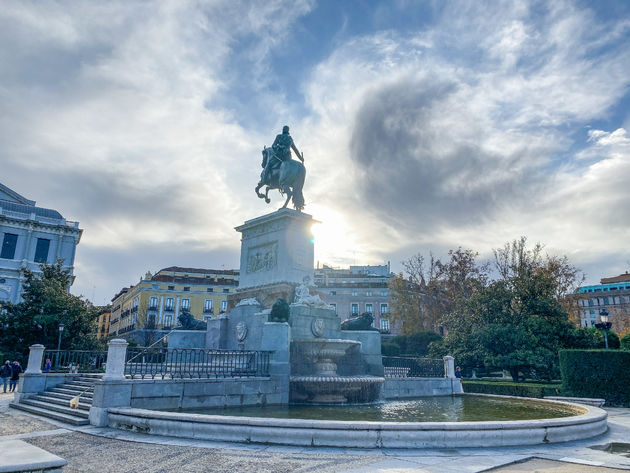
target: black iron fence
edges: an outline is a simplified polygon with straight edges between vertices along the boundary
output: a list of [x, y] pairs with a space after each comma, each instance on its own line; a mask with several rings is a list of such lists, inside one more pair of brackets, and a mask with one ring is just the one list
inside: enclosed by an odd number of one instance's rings
[[150, 348], [128, 348], [124, 374], [134, 378], [144, 379], [149, 378], [154, 379], [158, 377], [162, 379], [193, 378], [239, 377], [269, 376], [269, 367], [270, 351], [243, 351], [221, 350], [191, 349], [171, 349], [160, 347]]
[[107, 352], [76, 350], [45, 350], [43, 356], [41, 368], [43, 372], [72, 373], [101, 373], [105, 371], [105, 366], [107, 359]]
[[382, 358], [385, 376], [391, 378], [422, 377], [445, 377], [445, 372], [444, 361], [440, 359], [405, 357], [399, 357], [383, 356]]

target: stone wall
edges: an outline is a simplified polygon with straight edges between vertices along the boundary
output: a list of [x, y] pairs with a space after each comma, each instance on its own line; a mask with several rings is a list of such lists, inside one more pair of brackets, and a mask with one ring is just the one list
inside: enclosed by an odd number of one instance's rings
[[133, 380], [131, 388], [130, 407], [148, 409], [177, 409], [215, 407], [256, 405], [279, 404], [287, 401], [283, 393], [287, 390], [273, 378], [237, 378], [235, 379], [202, 379], [180, 380]]
[[384, 395], [385, 399], [402, 399], [418, 397], [435, 396], [449, 395], [462, 393], [461, 380], [457, 378], [386, 378], [384, 385]]
[[177, 348], [205, 348], [206, 344], [206, 330], [175, 330], [168, 337], [168, 349]]

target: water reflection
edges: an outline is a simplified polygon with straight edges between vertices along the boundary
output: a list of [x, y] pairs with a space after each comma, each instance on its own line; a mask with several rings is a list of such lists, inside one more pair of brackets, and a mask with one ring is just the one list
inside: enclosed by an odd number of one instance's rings
[[315, 406], [311, 405], [271, 406], [260, 407], [256, 406], [214, 409], [189, 409], [182, 412], [239, 416], [320, 420], [410, 422], [448, 422], [481, 421], [526, 420], [572, 416], [577, 414], [571, 408], [549, 403], [477, 396], [443, 396], [408, 400], [390, 401], [379, 404], [367, 405]]

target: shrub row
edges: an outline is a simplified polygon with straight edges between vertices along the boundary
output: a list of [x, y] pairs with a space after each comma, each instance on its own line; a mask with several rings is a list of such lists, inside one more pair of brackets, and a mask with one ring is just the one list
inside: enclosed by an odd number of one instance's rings
[[560, 367], [563, 384], [563, 391], [569, 396], [596, 398], [606, 398], [606, 405], [615, 406], [630, 406], [630, 352], [623, 350], [561, 350], [559, 354]]
[[513, 396], [537, 398], [542, 398], [545, 396], [556, 396], [561, 395], [561, 384], [550, 384], [530, 383], [524, 382], [520, 383], [491, 381], [471, 381], [465, 380], [462, 384], [465, 393], [476, 393], [491, 394]]

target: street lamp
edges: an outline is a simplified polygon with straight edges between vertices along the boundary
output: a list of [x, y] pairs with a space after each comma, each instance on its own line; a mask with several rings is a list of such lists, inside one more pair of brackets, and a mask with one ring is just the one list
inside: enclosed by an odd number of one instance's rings
[[612, 326], [612, 324], [609, 320], [609, 312], [605, 309], [600, 309], [600, 318], [601, 322], [595, 324], [595, 327], [599, 329], [604, 331], [605, 343], [605, 348], [607, 349], [609, 348], [608, 341], [608, 332]]
[[57, 351], [61, 350], [60, 349], [62, 337], [62, 334], [64, 330], [65, 326], [63, 323], [60, 323], [58, 328], [59, 330], [59, 334]]

